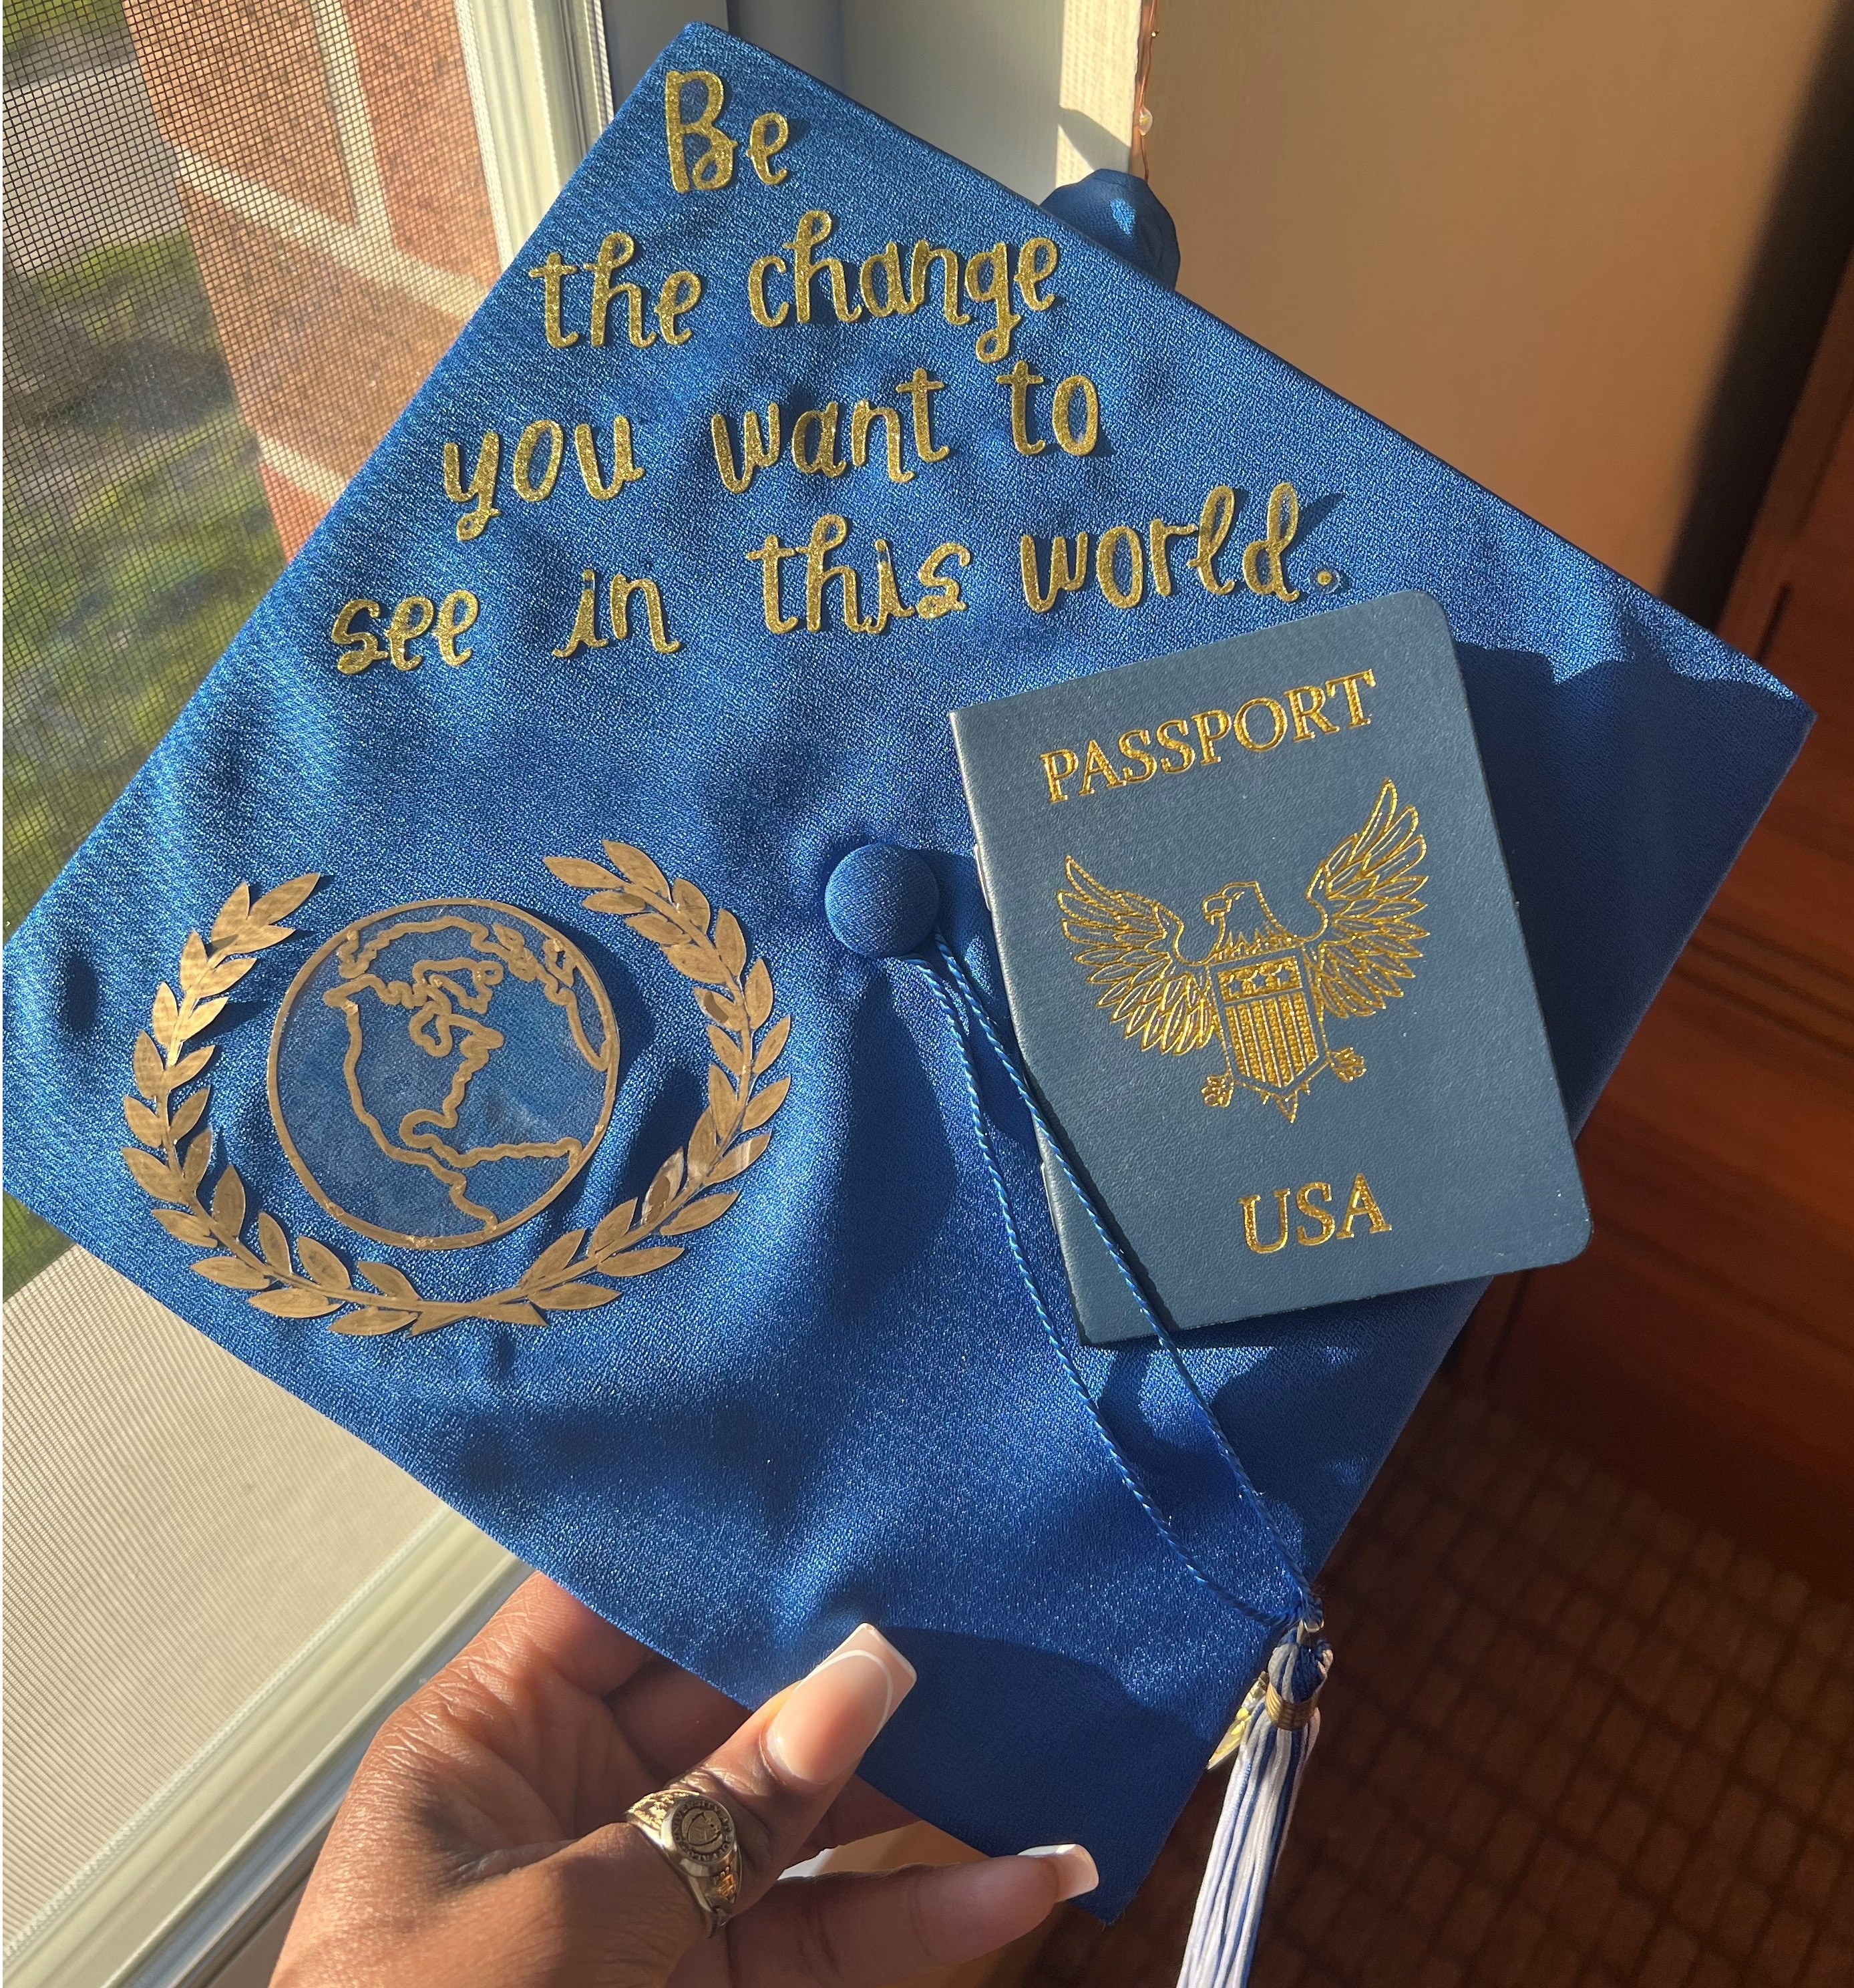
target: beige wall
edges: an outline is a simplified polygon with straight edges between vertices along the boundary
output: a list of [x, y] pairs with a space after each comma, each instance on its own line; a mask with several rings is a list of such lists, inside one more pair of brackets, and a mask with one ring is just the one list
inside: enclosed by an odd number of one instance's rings
[[[1819, 154], [1841, 161], [1854, 110], [1846, 96], [1829, 116], [1822, 69], [1844, 77], [1847, 9], [1837, 0], [1159, 0], [1149, 144], [1151, 183], [1177, 218], [1184, 255], [1181, 289], [1209, 309], [1649, 587], [1660, 588], [1717, 529], [1695, 507], [1754, 508], [1846, 247], [1846, 189], [1822, 197]], [[1674, 573], [1680, 604], [1706, 610], [1707, 576]], [[1763, 429], [1724, 462], [1721, 440], [1746, 427], [1753, 401]], [[1727, 529], [1717, 561], [1729, 565], [1738, 539]], [[1795, 286], [1794, 309], [1771, 295], [1771, 283]]]
[[843, 0], [843, 89], [870, 108], [1035, 201], [1097, 167], [1125, 169], [1130, 130], [1140, 0]]

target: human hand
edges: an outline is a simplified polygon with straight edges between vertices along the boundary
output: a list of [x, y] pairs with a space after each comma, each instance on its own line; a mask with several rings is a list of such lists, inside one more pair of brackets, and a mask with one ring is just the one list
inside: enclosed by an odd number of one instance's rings
[[[1059, 1899], [1092, 1888], [1096, 1877], [1086, 1850], [1069, 1845], [951, 1867], [778, 1881], [782, 1872], [829, 1846], [903, 1825], [908, 1814], [851, 1775], [915, 1677], [907, 1662], [872, 1628], [860, 1628], [811, 1673], [751, 1714], [612, 1627], [539, 1575], [527, 1581], [466, 1649], [389, 1719], [366, 1753], [312, 1875], [273, 1979], [278, 1988], [874, 1988], [981, 1955], [1032, 1929]], [[713, 1940], [684, 1878], [625, 1815], [633, 1803], [671, 1783], [691, 1782], [724, 1804], [735, 1820], [742, 1871], [739, 1907]]]

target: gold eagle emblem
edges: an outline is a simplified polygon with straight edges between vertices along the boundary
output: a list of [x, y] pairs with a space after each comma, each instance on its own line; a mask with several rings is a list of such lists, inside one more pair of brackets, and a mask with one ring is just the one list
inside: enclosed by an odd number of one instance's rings
[[1364, 1075], [1366, 1064], [1354, 1048], [1329, 1045], [1328, 1020], [1369, 1016], [1403, 996], [1428, 933], [1418, 925], [1427, 849], [1414, 806], [1400, 804], [1395, 784], [1386, 779], [1365, 825], [1339, 844], [1316, 869], [1305, 894], [1319, 926], [1303, 935], [1281, 923], [1255, 880], [1232, 881], [1201, 903], [1213, 936], [1210, 951], [1195, 960], [1184, 955], [1184, 920], [1152, 898], [1104, 886], [1071, 857], [1066, 861], [1068, 888], [1057, 893], [1063, 929], [1102, 1008], [1141, 1049], [1189, 1055], [1221, 1039], [1225, 1067], [1205, 1079], [1201, 1092], [1207, 1106], [1228, 1107], [1239, 1083], [1275, 1104], [1292, 1123], [1315, 1076], [1326, 1068], [1346, 1083]]

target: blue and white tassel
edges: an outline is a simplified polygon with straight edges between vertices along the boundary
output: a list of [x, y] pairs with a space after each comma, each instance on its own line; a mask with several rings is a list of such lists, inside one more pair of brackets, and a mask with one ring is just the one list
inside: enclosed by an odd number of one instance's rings
[[1227, 1465], [1233, 1486], [1280, 1546], [1282, 1563], [1302, 1595], [1302, 1618], [1294, 1633], [1277, 1645], [1208, 1765], [1213, 1769], [1234, 1755], [1234, 1765], [1187, 1942], [1179, 1988], [1244, 1988], [1251, 1964], [1269, 1882], [1287, 1831], [1302, 1770], [1319, 1733], [1318, 1697], [1332, 1661], [1319, 1610], [1170, 1331], [1153, 1312], [1119, 1243], [1067, 1158], [1017, 1057], [992, 1023], [969, 970], [941, 935], [934, 935], [938, 969], [930, 956], [917, 958], [944, 1010], [962, 1065], [975, 1134], [995, 1190], [1010, 1248], [1036, 1313], [1133, 1493], [1195, 1575], [1237, 1610], [1253, 1615], [1251, 1606], [1225, 1590], [1190, 1558], [1126, 1459], [1032, 1276], [990, 1138], [968, 1036], [974, 1029], [998, 1059], [1044, 1140], [1045, 1149], [1088, 1215], [1148, 1325], [1186, 1385]]
[[1304, 1618], [1293, 1637], [1278, 1645], [1209, 1764], [1234, 1756], [1210, 1856], [1197, 1902], [1180, 1977], [1180, 1988], [1241, 1988], [1248, 1979], [1270, 1881], [1288, 1827], [1302, 1775], [1320, 1729], [1317, 1700], [1333, 1658], [1319, 1617]]

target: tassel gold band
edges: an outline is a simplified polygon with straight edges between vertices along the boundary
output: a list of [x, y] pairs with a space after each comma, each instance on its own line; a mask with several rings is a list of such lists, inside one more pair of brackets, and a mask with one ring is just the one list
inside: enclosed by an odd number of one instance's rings
[[1264, 1701], [1268, 1717], [1278, 1728], [1285, 1731], [1298, 1730], [1307, 1726], [1315, 1716], [1319, 1692], [1317, 1688], [1305, 1700], [1298, 1702], [1282, 1698], [1271, 1680], [1266, 1685]]
[[[1270, 1670], [1265, 1668], [1241, 1702], [1230, 1724], [1207, 1764], [1207, 1771], [1215, 1770], [1236, 1753], [1258, 1712], [1265, 1712], [1274, 1726], [1284, 1731], [1301, 1730], [1311, 1722], [1324, 1680], [1323, 1674], [1307, 1698], [1298, 1701], [1282, 1697], [1273, 1682]], [[1301, 1648], [1310, 1648], [1319, 1641], [1324, 1630], [1323, 1619], [1318, 1613], [1305, 1615], [1295, 1631], [1295, 1643]]]

